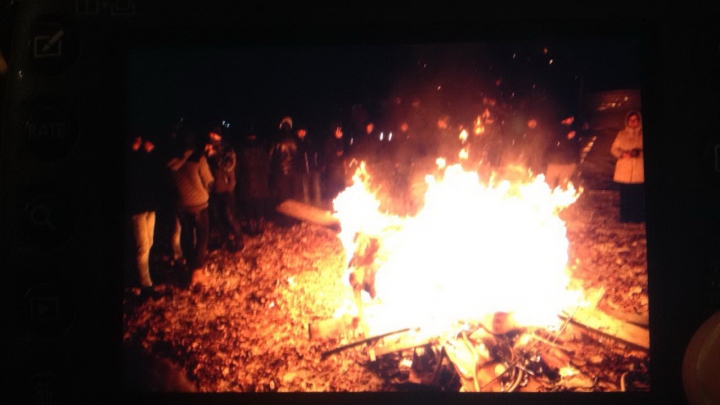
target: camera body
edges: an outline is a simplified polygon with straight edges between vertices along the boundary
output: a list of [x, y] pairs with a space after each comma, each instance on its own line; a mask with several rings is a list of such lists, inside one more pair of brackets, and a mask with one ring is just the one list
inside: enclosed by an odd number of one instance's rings
[[[122, 392], [122, 239], [126, 231], [123, 214], [124, 144], [128, 112], [133, 108], [128, 95], [128, 52], [139, 49], [251, 47], [332, 45], [560, 38], [609, 38], [626, 35], [640, 38], [643, 50], [642, 106], [645, 141], [643, 149], [628, 151], [632, 157], [644, 156], [646, 172], [648, 293], [650, 297], [651, 389], [648, 393], [538, 394], [499, 397], [437, 393], [420, 396], [416, 393], [386, 395], [378, 393], [341, 396], [342, 401], [485, 403], [487, 397], [505, 403], [682, 403], [685, 399], [681, 378], [682, 359], [693, 333], [720, 305], [720, 130], [716, 114], [720, 109], [720, 31], [712, 21], [684, 20], [671, 26], [664, 20], [585, 20], [520, 19], [508, 14], [498, 18], [477, 19], [427, 12], [407, 13], [398, 21], [386, 15], [337, 11], [282, 13], [254, 6], [209, 3], [183, 4], [150, 4], [135, 0], [80, 0], [63, 2], [49, 1], [14, 1], [6, 10], [8, 36], [0, 49], [7, 65], [2, 84], [1, 174], [4, 294], [9, 300], [6, 331], [8, 353], [17, 354], [12, 362], [11, 393], [23, 400], [51, 397], [84, 403], [122, 403], [128, 400]], [[130, 398], [136, 402], [212, 403], [226, 399], [217, 396], [189, 397], [157, 394]], [[339, 396], [270, 395], [251, 396], [255, 402], [336, 401]], [[355, 15], [356, 20], [335, 19]]]

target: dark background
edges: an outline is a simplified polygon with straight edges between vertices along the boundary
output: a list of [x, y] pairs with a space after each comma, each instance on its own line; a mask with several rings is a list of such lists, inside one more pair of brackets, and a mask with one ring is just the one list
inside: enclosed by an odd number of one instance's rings
[[283, 116], [288, 115], [322, 132], [331, 120], [347, 120], [351, 106], [360, 103], [376, 119], [398, 96], [408, 105], [415, 97], [425, 105], [462, 115], [486, 95], [516, 106], [521, 99], [532, 98], [552, 104], [557, 112], [578, 110], [583, 97], [590, 92], [615, 89], [637, 89], [641, 86], [642, 50], [638, 35], [615, 39], [573, 40], [486, 41], [470, 43], [465, 41], [324, 44], [319, 43], [261, 46], [253, 45], [215, 49], [188, 48], [142, 49], [130, 51], [128, 58], [128, 126], [130, 131], [156, 130], [178, 117], [195, 117], [201, 124], [229, 121], [243, 130], [252, 123], [259, 130], [271, 130]]

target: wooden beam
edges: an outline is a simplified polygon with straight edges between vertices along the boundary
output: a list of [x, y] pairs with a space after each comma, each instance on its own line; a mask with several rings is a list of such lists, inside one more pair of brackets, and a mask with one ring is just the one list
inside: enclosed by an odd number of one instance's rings
[[640, 326], [647, 327], [649, 326], [649, 320], [647, 316], [632, 313], [628, 313], [610, 309], [606, 309], [602, 311], [617, 319]]
[[328, 211], [291, 199], [288, 199], [279, 204], [276, 208], [276, 211], [282, 214], [299, 220], [333, 229], [338, 230], [340, 226], [339, 220]]
[[398, 338], [393, 340], [383, 339], [383, 346], [376, 345], [374, 348], [374, 356], [378, 357], [386, 354], [415, 348], [416, 347], [423, 346], [432, 343], [433, 337], [422, 334], [418, 334], [411, 331], [402, 335]]
[[[649, 349], [649, 330], [645, 328], [616, 319], [600, 311], [580, 308], [574, 312], [571, 322], [641, 348], [645, 349]], [[570, 316], [570, 313], [563, 313], [560, 317], [567, 320]]]
[[324, 352], [321, 355], [321, 359], [325, 359], [330, 355], [358, 346], [364, 344], [368, 344], [388, 336], [409, 331], [411, 329], [405, 328], [407, 329], [403, 329], [364, 339], [347, 344]]

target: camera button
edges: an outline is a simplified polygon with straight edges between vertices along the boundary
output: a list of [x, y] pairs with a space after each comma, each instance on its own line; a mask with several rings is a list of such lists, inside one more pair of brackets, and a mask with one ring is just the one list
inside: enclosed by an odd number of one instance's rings
[[33, 375], [27, 383], [27, 389], [28, 387], [27, 395], [29, 396], [28, 400], [35, 404], [45, 404], [49, 405], [58, 402], [57, 385], [55, 374], [45, 371]]
[[77, 217], [70, 205], [56, 194], [41, 194], [26, 200], [21, 212], [17, 240], [25, 246], [49, 250], [63, 247], [71, 238], [77, 225]]
[[48, 405], [74, 403], [79, 403], [79, 397], [76, 391], [81, 387], [73, 373], [67, 366], [52, 364], [48, 362], [42, 362], [49, 364], [45, 364], [40, 367], [32, 367], [36, 370], [25, 382], [25, 388], [23, 404], [44, 405]]
[[28, 289], [23, 298], [21, 320], [19, 340], [25, 342], [40, 342], [57, 340], [68, 333], [74, 321], [74, 306], [68, 294], [51, 284], [39, 284]]
[[28, 40], [28, 47], [30, 59], [35, 67], [47, 74], [54, 75], [61, 73], [74, 63], [78, 53], [79, 47], [78, 41], [74, 30], [64, 23], [51, 21], [43, 21], [36, 23]]
[[67, 156], [76, 145], [78, 137], [77, 126], [69, 113], [54, 105], [42, 105], [32, 110], [25, 124], [23, 136], [23, 155], [51, 161], [60, 159]]

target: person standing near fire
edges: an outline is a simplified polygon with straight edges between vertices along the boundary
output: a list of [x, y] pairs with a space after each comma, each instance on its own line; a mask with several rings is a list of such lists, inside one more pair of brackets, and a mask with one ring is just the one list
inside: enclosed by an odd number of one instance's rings
[[534, 175], [545, 172], [545, 168], [543, 160], [543, 151], [545, 151], [550, 141], [542, 123], [532, 115], [526, 123], [526, 127], [521, 137], [521, 155], [523, 160]]
[[297, 153], [295, 156], [295, 172], [297, 177], [295, 183], [296, 187], [295, 194], [297, 199], [307, 204], [311, 204], [315, 206], [320, 206], [321, 202], [321, 196], [319, 172], [319, 154], [311, 139], [308, 138], [307, 129], [305, 126], [299, 126], [295, 133], [296, 135]]
[[342, 124], [336, 122], [332, 126], [332, 135], [327, 138], [324, 145], [323, 154], [323, 172], [324, 176], [325, 192], [323, 197], [329, 208], [332, 208], [332, 202], [344, 189], [346, 185], [346, 173], [347, 165], [345, 153], [345, 143], [343, 137], [343, 129]]
[[403, 208], [401, 212], [406, 213], [411, 210], [410, 191], [412, 165], [415, 159], [414, 149], [415, 143], [414, 135], [410, 130], [407, 120], [400, 121], [396, 135], [391, 142], [393, 146], [394, 158], [393, 183], [392, 192], [394, 196]]
[[293, 198], [294, 194], [294, 168], [297, 151], [297, 142], [295, 136], [292, 132], [293, 123], [291, 117], [285, 117], [280, 121], [278, 135], [272, 147], [270, 155], [270, 186], [274, 201], [273, 206], [277, 205], [288, 199]]
[[155, 142], [149, 137], [138, 136], [133, 138], [127, 159], [126, 186], [126, 204], [127, 210], [131, 217], [134, 245], [134, 263], [138, 276], [140, 286], [144, 288], [152, 287], [153, 283], [150, 275], [149, 262], [150, 251], [153, 245], [156, 214], [158, 207], [158, 194], [160, 182], [159, 175], [162, 169], [159, 161], [155, 155]]
[[545, 179], [551, 189], [559, 188], [566, 189], [574, 172], [579, 162], [581, 146], [578, 132], [575, 127], [575, 119], [573, 115], [567, 115], [561, 122], [556, 132], [556, 136], [546, 151], [545, 158], [547, 165]]
[[180, 136], [180, 143], [182, 147], [182, 154], [172, 159], [168, 164], [176, 198], [176, 209], [181, 233], [180, 237], [182, 249], [188, 261], [192, 274], [191, 284], [195, 284], [203, 279], [202, 269], [205, 265], [209, 234], [209, 220], [208, 216], [209, 196], [214, 180], [202, 149], [197, 147], [194, 133], [185, 129]]
[[630, 111], [626, 116], [624, 129], [619, 131], [611, 147], [611, 153], [617, 160], [613, 180], [620, 186], [620, 221], [637, 223], [645, 221], [644, 178], [643, 138], [641, 117], [639, 111]]
[[243, 219], [246, 223], [249, 235], [258, 235], [263, 232], [265, 220], [268, 210], [270, 193], [268, 183], [269, 171], [268, 148], [266, 144], [257, 134], [252, 125], [245, 134], [240, 148], [238, 193]]
[[503, 130], [502, 125], [503, 121], [500, 116], [501, 111], [497, 104], [496, 98], [490, 97], [483, 97], [483, 109], [479, 117], [479, 122], [481, 130], [480, 134], [477, 133], [477, 124], [473, 125], [472, 134], [481, 136], [474, 136], [472, 143], [476, 150], [481, 148], [480, 155], [473, 158], [472, 147], [470, 160], [474, 163], [479, 157], [483, 164], [494, 169], [499, 167], [501, 163], [502, 152], [504, 144], [503, 139]]
[[219, 126], [215, 126], [210, 129], [208, 134], [209, 142], [205, 147], [205, 151], [209, 166], [215, 180], [210, 195], [210, 208], [212, 212], [220, 234], [221, 242], [232, 252], [237, 252], [243, 249], [243, 237], [239, 222], [236, 217], [236, 204], [235, 197], [237, 156], [234, 149], [223, 140], [223, 129]]
[[456, 130], [450, 126], [450, 116], [444, 113], [437, 118], [434, 140], [435, 147], [433, 153], [436, 157], [444, 158], [447, 164], [450, 165], [457, 163], [460, 150], [464, 147], [467, 146], [459, 136], [460, 131]]
[[359, 162], [364, 161], [369, 166], [376, 164], [378, 153], [379, 133], [376, 129], [375, 124], [373, 121], [366, 122], [362, 132], [357, 136], [350, 152], [352, 158]]

